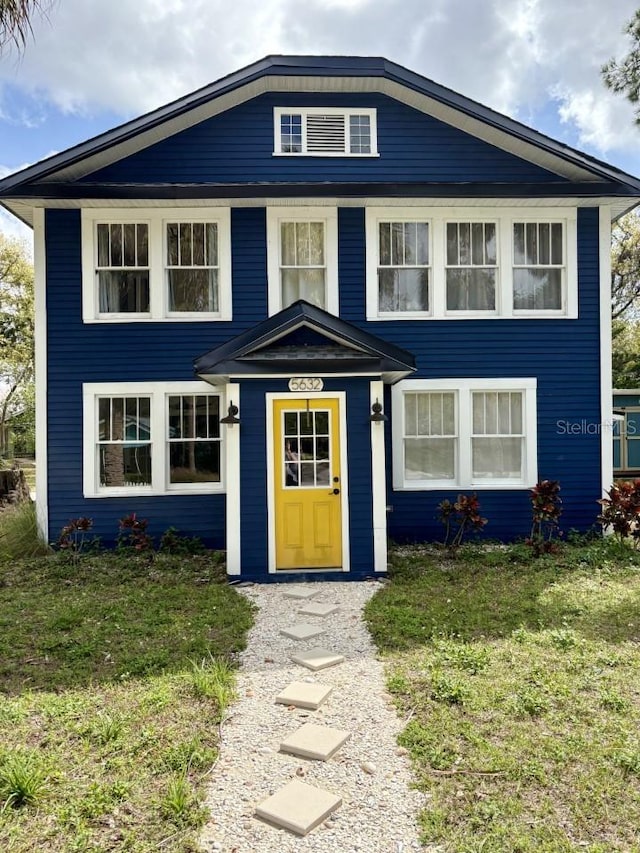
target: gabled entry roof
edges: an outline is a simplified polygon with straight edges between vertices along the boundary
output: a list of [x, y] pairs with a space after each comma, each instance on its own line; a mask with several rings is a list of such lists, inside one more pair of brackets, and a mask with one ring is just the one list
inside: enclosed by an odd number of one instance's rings
[[415, 360], [412, 354], [300, 299], [280, 312], [196, 359], [194, 363], [195, 374], [212, 384], [223, 384], [234, 378], [257, 378], [269, 376], [325, 375], [372, 376], [380, 377], [390, 385], [415, 371]]

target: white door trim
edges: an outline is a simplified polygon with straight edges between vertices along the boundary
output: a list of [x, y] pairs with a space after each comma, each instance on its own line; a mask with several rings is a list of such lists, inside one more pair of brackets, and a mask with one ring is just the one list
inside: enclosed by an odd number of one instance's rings
[[[383, 422], [371, 422], [372, 506], [373, 531], [374, 571], [378, 573], [387, 572], [387, 527], [386, 492], [385, 435], [385, 426]], [[371, 381], [370, 386], [370, 400], [371, 406], [377, 402], [384, 403], [384, 385], [382, 381]]]
[[[275, 500], [273, 447], [274, 439], [273, 403], [280, 400], [284, 401], [298, 399], [337, 399], [339, 403], [341, 491], [342, 551], [342, 567], [337, 569], [302, 569], [288, 570], [293, 573], [307, 571], [315, 573], [322, 572], [348, 572], [350, 568], [348, 484], [349, 480], [346, 419], [346, 391], [323, 391], [321, 392], [302, 392], [281, 393], [269, 392], [265, 394], [266, 416], [267, 523], [268, 527], [268, 574], [276, 574]], [[287, 571], [280, 570], [277, 574], [286, 574]]]

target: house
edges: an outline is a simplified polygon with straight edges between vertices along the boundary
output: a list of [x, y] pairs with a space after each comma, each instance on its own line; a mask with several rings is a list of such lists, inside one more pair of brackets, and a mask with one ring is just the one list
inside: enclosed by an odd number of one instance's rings
[[387, 541], [442, 538], [435, 508], [442, 499], [476, 491], [488, 520], [487, 535], [508, 540], [527, 534], [531, 523], [528, 490], [542, 477], [561, 481], [565, 528], [590, 528], [598, 512], [597, 500], [612, 481], [610, 357], [610, 222], [637, 204], [640, 181], [383, 58], [270, 56], [189, 95], [0, 181], [0, 202], [35, 230], [38, 412], [38, 519], [51, 540], [71, 517], [90, 516], [104, 541], [113, 540], [118, 518], [135, 511], [158, 534], [171, 525], [227, 551], [229, 575], [256, 580], [320, 577], [361, 578], [387, 569]]
[[613, 389], [613, 462], [614, 478], [619, 479], [640, 478], [640, 389]]

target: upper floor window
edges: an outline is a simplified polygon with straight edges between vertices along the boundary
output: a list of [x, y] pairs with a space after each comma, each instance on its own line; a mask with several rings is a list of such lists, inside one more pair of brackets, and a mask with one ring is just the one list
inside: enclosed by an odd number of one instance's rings
[[577, 318], [578, 314], [577, 236], [577, 212], [576, 208], [564, 210], [537, 208], [534, 217], [523, 216], [523, 208], [438, 208], [390, 206], [386, 208], [366, 207], [366, 262], [367, 320], [449, 319], [547, 317]]
[[88, 322], [147, 320], [231, 320], [231, 258], [230, 213], [229, 208], [213, 208], [204, 217], [202, 209], [146, 210], [144, 217], [132, 210], [82, 210], [83, 270], [83, 321]]
[[267, 212], [267, 236], [269, 292], [269, 314], [274, 313], [301, 299], [333, 313], [338, 313], [337, 256], [337, 212], [335, 208], [269, 208]]
[[274, 108], [274, 153], [278, 155], [337, 156], [377, 156], [376, 109], [345, 109], [332, 107], [304, 108]]

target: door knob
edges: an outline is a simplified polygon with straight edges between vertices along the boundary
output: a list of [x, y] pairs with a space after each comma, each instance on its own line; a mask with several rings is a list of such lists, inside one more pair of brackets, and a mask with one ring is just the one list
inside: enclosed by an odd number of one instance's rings
[[334, 488], [329, 494], [337, 495], [340, 494], [340, 489], [338, 488]]

